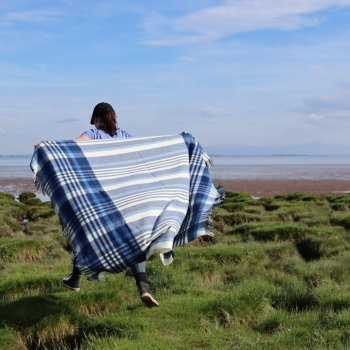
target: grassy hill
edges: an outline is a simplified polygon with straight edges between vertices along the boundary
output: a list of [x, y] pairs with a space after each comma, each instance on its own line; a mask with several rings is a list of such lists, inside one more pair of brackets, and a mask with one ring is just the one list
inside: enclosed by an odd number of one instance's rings
[[[216, 238], [199, 240], [188, 246], [176, 249], [174, 264], [165, 268], [156, 256], [147, 264], [152, 289], [160, 303], [160, 308], [148, 309], [140, 303], [133, 278], [127, 273], [107, 274], [105, 283], [82, 281], [81, 292], [75, 293], [65, 289], [60, 285], [61, 278], [71, 270], [70, 257], [67, 251], [67, 243], [60, 232], [59, 221], [49, 203], [43, 203], [32, 194], [22, 193], [19, 203], [12, 195], [0, 193], [0, 349], [249, 349], [350, 349], [350, 195], [328, 196], [315, 196], [299, 193], [255, 200], [242, 193], [228, 193], [225, 202], [213, 212]], [[29, 218], [29, 224], [23, 224], [23, 217]]]

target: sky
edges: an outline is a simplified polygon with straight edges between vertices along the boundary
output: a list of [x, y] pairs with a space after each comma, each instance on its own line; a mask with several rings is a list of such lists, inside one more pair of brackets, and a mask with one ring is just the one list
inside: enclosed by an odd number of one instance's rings
[[185, 131], [192, 133], [204, 147], [236, 145], [264, 147], [282, 147], [312, 143], [350, 146], [350, 0], [179, 0], [175, 1], [145, 0], [92, 1], [88, 0], [23, 1], [0, 1], [0, 154], [31, 154], [34, 143], [44, 140], [74, 139], [88, 128], [93, 106], [102, 101], [111, 103], [117, 112], [120, 127], [138, 136], [176, 134]]

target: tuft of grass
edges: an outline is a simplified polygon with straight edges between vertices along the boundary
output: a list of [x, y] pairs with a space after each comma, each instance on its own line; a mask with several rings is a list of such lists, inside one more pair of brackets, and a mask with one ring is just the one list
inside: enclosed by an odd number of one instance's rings
[[350, 214], [335, 213], [331, 216], [330, 220], [333, 226], [334, 225], [338, 225], [343, 227], [346, 229], [350, 229]]
[[[29, 201], [36, 199], [36, 197], [35, 193], [31, 192], [23, 192], [19, 195], [18, 199], [21, 203], [25, 204]], [[39, 200], [38, 204], [39, 203], [41, 202], [39, 198]]]
[[21, 224], [22, 220], [24, 216], [24, 207], [20, 203], [16, 202], [15, 197], [9, 194], [0, 192], [0, 237], [12, 236], [15, 232], [22, 231], [23, 228]]
[[244, 240], [248, 240], [251, 238], [261, 241], [270, 241], [293, 240], [297, 240], [303, 238], [310, 230], [306, 227], [301, 225], [293, 224], [267, 223], [262, 224], [244, 224], [238, 225], [232, 229], [228, 234], [240, 234]]
[[222, 220], [224, 224], [230, 226], [251, 222], [260, 222], [264, 220], [264, 217], [261, 215], [248, 213], [240, 211], [237, 211], [233, 213], [228, 213], [224, 215], [220, 215], [220, 220]]
[[344, 310], [350, 310], [350, 296], [348, 291], [344, 291], [341, 287], [330, 282], [321, 285], [317, 287], [314, 291], [315, 295], [319, 301], [322, 309], [330, 309], [337, 312]]
[[297, 283], [290, 285], [286, 284], [283, 289], [279, 290], [271, 296], [272, 304], [275, 307], [286, 310], [290, 312], [304, 312], [309, 310], [316, 309], [321, 305], [317, 297], [307, 286], [302, 283]]
[[264, 319], [255, 326], [254, 329], [255, 330], [261, 333], [268, 335], [274, 334], [282, 330], [283, 326], [283, 322], [282, 322], [280, 314], [276, 313], [276, 312]]
[[15, 329], [14, 329], [7, 326], [0, 328], [0, 341], [1, 349], [6, 350], [26, 350], [27, 348], [24, 342], [22, 341], [20, 332]]
[[296, 242], [296, 246], [300, 255], [307, 261], [310, 261], [319, 259], [322, 257], [326, 257], [338, 254], [344, 251], [348, 248], [348, 244], [343, 240], [338, 237], [329, 236], [321, 237], [310, 236]]
[[55, 242], [47, 241], [41, 241], [36, 239], [18, 238], [14, 238], [2, 237], [0, 240], [0, 258], [3, 263], [10, 262], [18, 262], [23, 261], [30, 262], [42, 259], [48, 256], [53, 250], [56, 245]]

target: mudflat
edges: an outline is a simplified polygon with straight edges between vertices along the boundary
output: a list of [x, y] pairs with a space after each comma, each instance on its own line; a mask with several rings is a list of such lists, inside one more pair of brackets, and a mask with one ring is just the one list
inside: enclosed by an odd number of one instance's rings
[[216, 185], [220, 184], [224, 187], [226, 191], [239, 192], [243, 192], [253, 196], [263, 197], [296, 192], [302, 192], [310, 194], [339, 194], [350, 193], [350, 180], [311, 180], [297, 179], [293, 180], [285, 179], [275, 179], [271, 180], [267, 179], [253, 179], [249, 180], [245, 179], [235, 179], [233, 180], [214, 180]]
[[[311, 180], [297, 179], [293, 180], [289, 179], [275, 179], [271, 180], [267, 179], [244, 179], [224, 180], [214, 179], [214, 183], [223, 185], [226, 191], [239, 192], [243, 192], [253, 196], [263, 197], [296, 192], [302, 192], [312, 194], [335, 194], [350, 193], [350, 180]], [[25, 191], [36, 192], [37, 190], [32, 179], [30, 178], [6, 178], [4, 179], [0, 179], [0, 191], [15, 194], [17, 194]]]

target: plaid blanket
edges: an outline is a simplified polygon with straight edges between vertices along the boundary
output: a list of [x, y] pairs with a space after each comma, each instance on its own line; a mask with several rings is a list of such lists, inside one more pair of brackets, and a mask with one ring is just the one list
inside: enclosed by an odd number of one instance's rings
[[209, 158], [195, 138], [186, 132], [180, 135], [119, 139], [82, 141], [42, 141], [34, 152], [31, 164], [35, 181], [50, 198], [53, 206], [60, 218], [63, 227], [70, 240], [77, 266], [89, 277], [95, 279], [101, 271], [120, 272], [158, 252], [164, 264], [171, 263], [173, 256], [173, 247], [183, 245], [203, 235], [211, 235], [210, 214], [213, 207], [221, 201], [224, 193], [214, 187], [208, 171]]

